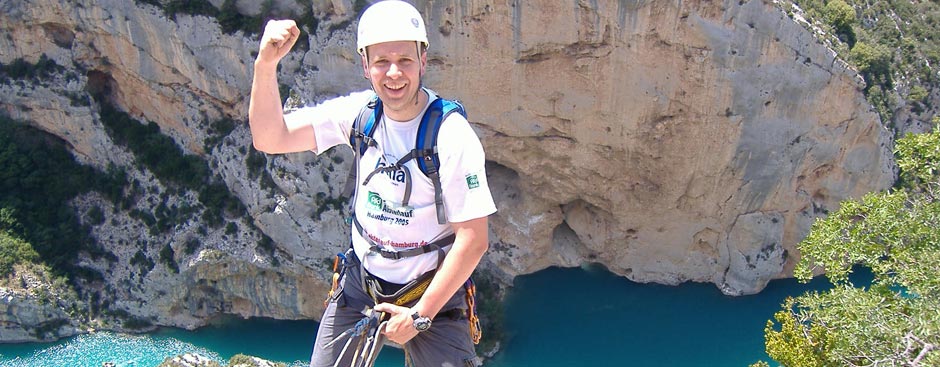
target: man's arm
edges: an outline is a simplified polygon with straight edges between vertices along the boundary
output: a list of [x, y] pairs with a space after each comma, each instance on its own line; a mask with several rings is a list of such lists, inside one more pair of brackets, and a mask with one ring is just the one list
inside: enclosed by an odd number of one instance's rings
[[466, 281], [477, 266], [488, 247], [487, 216], [459, 223], [451, 223], [456, 235], [456, 240], [434, 277], [425, 293], [412, 309], [385, 303], [375, 307], [375, 311], [388, 312], [393, 316], [386, 327], [386, 335], [394, 342], [402, 344], [408, 341], [419, 332], [414, 329], [411, 316], [416, 310], [420, 315], [433, 318]]
[[301, 32], [293, 20], [272, 20], [267, 23], [261, 39], [258, 57], [255, 62], [252, 86], [249, 104], [249, 123], [254, 147], [260, 151], [272, 154], [316, 150], [315, 134], [312, 125], [289, 126], [285, 123], [277, 79], [277, 64], [290, 50]]

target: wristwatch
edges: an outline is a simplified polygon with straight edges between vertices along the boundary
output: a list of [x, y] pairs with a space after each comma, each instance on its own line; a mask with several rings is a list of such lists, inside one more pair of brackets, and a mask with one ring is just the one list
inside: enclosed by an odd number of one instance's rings
[[420, 332], [426, 331], [431, 327], [432, 321], [429, 317], [421, 317], [417, 311], [412, 315], [413, 321], [413, 325], [416, 330]]

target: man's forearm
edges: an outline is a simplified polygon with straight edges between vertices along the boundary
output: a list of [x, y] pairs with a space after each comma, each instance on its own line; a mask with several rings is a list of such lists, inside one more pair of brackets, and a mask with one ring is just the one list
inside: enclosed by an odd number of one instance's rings
[[452, 249], [448, 254], [425, 293], [413, 309], [423, 316], [432, 317], [437, 314], [446, 303], [471, 275], [488, 248], [487, 218], [483, 217], [455, 225], [456, 239]]
[[286, 127], [283, 121], [283, 111], [280, 101], [280, 95], [277, 84], [276, 64], [273, 66], [256, 63], [254, 69], [254, 73], [248, 111], [249, 123], [254, 146], [258, 151], [272, 152], [275, 148], [276, 143], [281, 135], [286, 133]]

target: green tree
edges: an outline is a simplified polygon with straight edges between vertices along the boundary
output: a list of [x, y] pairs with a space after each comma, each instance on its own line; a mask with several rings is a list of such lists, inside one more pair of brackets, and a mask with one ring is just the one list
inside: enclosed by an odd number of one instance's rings
[[[796, 278], [807, 281], [818, 271], [825, 269], [827, 278], [835, 285], [830, 291], [809, 293], [788, 300], [767, 324], [765, 332], [767, 354], [787, 367], [818, 366], [940, 366], [940, 295], [940, 225], [940, 172], [937, 165], [940, 160], [940, 127], [936, 127], [932, 133], [906, 136], [898, 141], [896, 149], [899, 166], [902, 170], [901, 185], [887, 192], [871, 193], [860, 199], [844, 201], [839, 210], [814, 223], [808, 237], [798, 245], [802, 258], [795, 271]], [[870, 268], [874, 277], [869, 287], [855, 286], [848, 276], [859, 266]]]
[[883, 83], [890, 86], [890, 74], [892, 58], [891, 52], [884, 45], [873, 45], [863, 42], [858, 42], [852, 48], [850, 52], [850, 58], [856, 65], [860, 73], [865, 79], [869, 87], [874, 84]]
[[851, 48], [855, 43], [855, 35], [852, 27], [856, 20], [856, 13], [854, 8], [843, 0], [832, 0], [825, 7], [825, 17], [836, 33], [843, 37], [846, 42]]

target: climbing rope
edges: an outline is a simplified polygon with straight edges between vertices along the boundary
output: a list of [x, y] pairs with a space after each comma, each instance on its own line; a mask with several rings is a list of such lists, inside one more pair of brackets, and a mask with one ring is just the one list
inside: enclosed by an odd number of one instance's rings
[[[352, 327], [339, 335], [325, 345], [328, 347], [341, 340], [347, 338], [345, 345], [334, 363], [333, 367], [339, 367], [340, 363], [349, 352], [353, 353], [350, 367], [372, 367], [383, 345], [385, 344], [386, 338], [383, 333], [388, 321], [384, 321], [386, 314], [383, 312], [375, 312], [371, 309], [368, 309], [365, 316]], [[356, 339], [355, 347], [350, 351], [350, 347]]]

